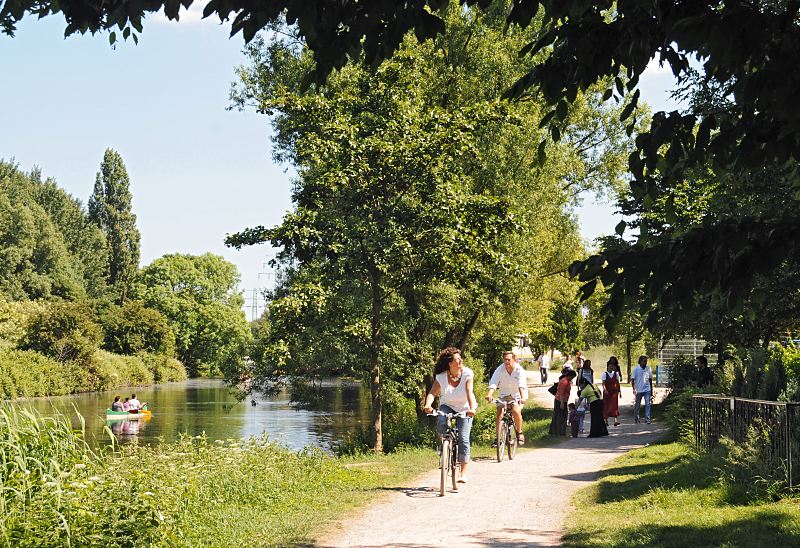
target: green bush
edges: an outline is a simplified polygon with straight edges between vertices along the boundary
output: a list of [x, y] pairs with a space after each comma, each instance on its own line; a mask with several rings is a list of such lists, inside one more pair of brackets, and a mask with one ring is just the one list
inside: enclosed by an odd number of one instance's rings
[[154, 380], [153, 373], [139, 356], [125, 356], [101, 350], [97, 352], [97, 357], [101, 367], [104, 388], [109, 389], [127, 386], [132, 386], [153, 384]]
[[128, 301], [121, 307], [113, 307], [103, 318], [104, 338], [103, 346], [108, 351], [119, 354], [128, 355], [144, 352], [173, 356], [175, 351], [175, 337], [164, 316], [156, 310], [145, 307], [143, 303], [136, 301]]
[[136, 356], [143, 361], [152, 374], [154, 383], [171, 382], [185, 380], [187, 377], [187, 372], [183, 364], [175, 358], [163, 355], [140, 352]]
[[22, 397], [36, 397], [54, 395], [64, 395], [72, 393], [78, 384], [80, 376], [78, 368], [72, 363], [63, 364], [36, 352], [4, 348], [0, 348], [0, 395], [3, 399]]
[[693, 396], [696, 394], [711, 393], [715, 392], [716, 387], [710, 386], [701, 388], [693, 387], [680, 390], [673, 390], [663, 402], [665, 417], [672, 431], [679, 439], [688, 443], [694, 443], [693, 402]]
[[91, 365], [92, 359], [101, 339], [101, 331], [98, 325], [91, 320], [87, 308], [84, 304], [72, 302], [59, 302], [51, 304], [33, 317], [19, 345], [22, 350], [33, 350], [64, 363], [69, 362], [82, 362], [86, 365]]
[[743, 440], [734, 440], [726, 436], [720, 437], [720, 444], [716, 451], [722, 460], [722, 466], [718, 468], [720, 480], [728, 485], [734, 498], [749, 502], [761, 500], [776, 500], [786, 488], [787, 470], [785, 464], [773, 454], [773, 433], [771, 427], [758, 421], [748, 427], [747, 434]]
[[697, 382], [698, 371], [695, 362], [695, 358], [691, 356], [679, 355], [674, 358], [672, 365], [669, 371], [669, 388], [674, 391], [696, 386]]
[[0, 298], [0, 339], [1, 339], [16, 346], [24, 336], [29, 327], [32, 317], [42, 312], [46, 306], [43, 301], [21, 301], [11, 302]]

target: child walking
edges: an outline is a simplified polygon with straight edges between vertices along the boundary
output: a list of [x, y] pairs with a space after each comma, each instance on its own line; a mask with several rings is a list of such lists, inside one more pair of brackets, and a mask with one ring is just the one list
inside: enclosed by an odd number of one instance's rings
[[568, 405], [568, 423], [571, 428], [571, 434], [573, 438], [578, 438], [579, 419], [575, 404], [570, 402]]

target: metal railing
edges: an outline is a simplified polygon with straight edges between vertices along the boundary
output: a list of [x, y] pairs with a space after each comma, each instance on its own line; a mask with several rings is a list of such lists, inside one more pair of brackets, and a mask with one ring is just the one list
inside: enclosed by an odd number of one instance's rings
[[708, 452], [718, 445], [721, 436], [726, 436], [737, 442], [741, 442], [745, 440], [751, 427], [759, 429], [766, 438], [767, 446], [762, 447], [763, 455], [777, 466], [784, 466], [786, 471], [786, 480], [790, 489], [794, 487], [794, 470], [798, 470], [800, 465], [800, 403], [757, 400], [731, 397], [722, 395], [699, 394], [693, 396], [694, 433], [697, 447]]

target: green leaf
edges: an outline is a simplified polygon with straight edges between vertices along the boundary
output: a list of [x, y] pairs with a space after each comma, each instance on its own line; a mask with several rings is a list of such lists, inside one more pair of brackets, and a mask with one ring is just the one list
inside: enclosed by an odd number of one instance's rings
[[615, 233], [619, 235], [620, 236], [622, 236], [627, 227], [627, 223], [623, 220], [618, 223], [615, 227]]

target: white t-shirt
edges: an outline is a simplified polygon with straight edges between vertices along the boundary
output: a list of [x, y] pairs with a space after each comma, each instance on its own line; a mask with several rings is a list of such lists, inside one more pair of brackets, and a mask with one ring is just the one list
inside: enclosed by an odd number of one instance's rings
[[465, 365], [462, 369], [462, 376], [458, 385], [454, 387], [448, 382], [448, 371], [437, 374], [435, 378], [441, 388], [440, 401], [440, 405], [447, 405], [456, 412], [470, 411], [469, 401], [467, 397], [467, 381], [474, 377], [473, 371]]
[[605, 370], [602, 374], [601, 378], [601, 382], [604, 382], [615, 377], [619, 380], [619, 378], [616, 371], [609, 372]]
[[643, 369], [640, 365], [636, 365], [631, 374], [631, 381], [637, 393], [638, 392], [648, 392], [651, 390], [652, 370], [648, 365]]
[[573, 369], [573, 364], [572, 362], [568, 360], [563, 365], [563, 369]]
[[510, 375], [502, 363], [494, 372], [490, 380], [489, 388], [498, 389], [500, 398], [508, 396], [516, 396], [520, 394], [519, 388], [526, 390], [527, 388], [526, 371], [519, 363], [515, 363]]
[[550, 357], [546, 354], [542, 354], [540, 358], [540, 368], [549, 369], [549, 368], [551, 361]]
[[138, 409], [142, 406], [139, 400], [134, 398], [134, 399], [129, 400], [129, 404], [131, 409]]

